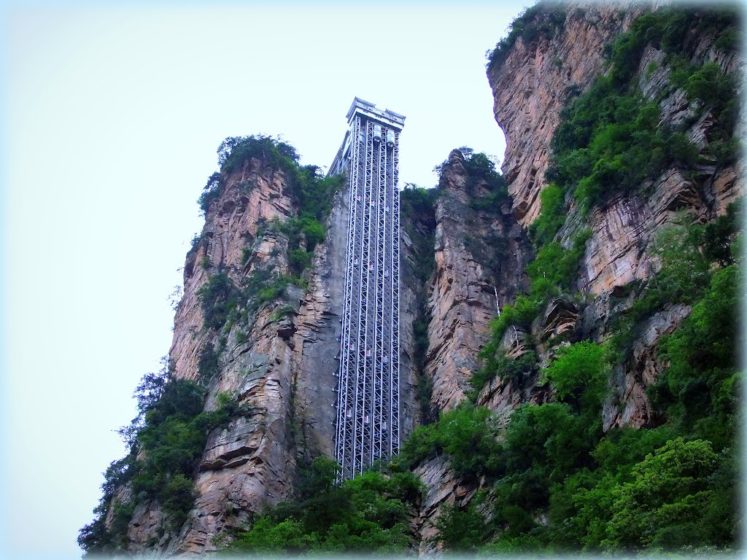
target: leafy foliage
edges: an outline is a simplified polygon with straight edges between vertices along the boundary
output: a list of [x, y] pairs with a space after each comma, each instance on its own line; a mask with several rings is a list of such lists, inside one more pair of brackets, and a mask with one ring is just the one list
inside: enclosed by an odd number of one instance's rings
[[530, 226], [530, 230], [534, 243], [539, 246], [549, 243], [563, 224], [566, 218], [564, 198], [565, 194], [562, 188], [555, 184], [550, 183], [540, 192], [541, 208], [541, 212], [539, 216]]
[[[415, 261], [411, 269], [420, 285], [426, 285], [433, 271], [435, 264], [433, 248], [436, 222], [434, 205], [439, 193], [438, 189], [427, 189], [408, 184], [400, 193], [400, 205], [403, 225], [414, 246], [412, 253]], [[428, 326], [431, 319], [426, 290], [419, 290], [416, 297], [416, 315], [413, 325], [414, 344], [413, 359], [418, 378], [417, 393], [423, 423], [429, 423], [434, 420], [436, 415], [431, 402], [431, 380], [424, 372], [425, 358], [428, 346]]]
[[272, 167], [282, 169], [292, 169], [296, 167], [299, 157], [295, 149], [287, 143], [262, 134], [242, 137], [227, 137], [218, 148], [218, 161], [221, 169], [221, 173], [226, 174], [233, 172], [243, 163], [252, 159], [257, 159]]
[[[134, 471], [132, 467], [134, 458], [131, 454], [124, 458], [111, 463], [104, 473], [105, 480], [102, 486], [102, 497], [93, 512], [95, 516], [94, 520], [80, 530], [77, 542], [82, 549], [88, 552], [111, 553], [125, 550], [128, 543], [127, 534], [127, 524], [131, 516], [130, 504], [124, 504], [115, 498], [117, 490], [131, 480]], [[111, 527], [107, 529], [105, 521], [110, 507], [114, 510], [114, 519]]]
[[392, 553], [405, 551], [411, 543], [408, 526], [408, 517], [420, 498], [422, 483], [411, 473], [393, 473], [388, 475], [370, 470], [338, 486], [334, 484], [337, 468], [337, 464], [327, 458], [317, 458], [302, 472], [297, 498], [294, 502], [281, 504], [257, 519], [249, 531], [239, 534], [229, 550], [233, 552], [274, 553], [325, 552], [369, 552]]
[[666, 415], [679, 425], [681, 430], [694, 433], [711, 441], [719, 449], [732, 445], [735, 435], [739, 377], [733, 365], [737, 363], [738, 335], [739, 331], [736, 312], [739, 307], [740, 274], [737, 265], [731, 265], [714, 273], [708, 290], [676, 332], [669, 336], [662, 345], [664, 357], [671, 363], [666, 375], [662, 377], [654, 392], [656, 404], [666, 409]]
[[620, 36], [612, 46], [610, 59], [612, 64], [611, 74], [615, 83], [619, 85], [626, 85], [634, 76], [644, 49], [649, 44], [661, 49], [671, 57], [687, 54], [689, 50], [694, 48], [699, 36], [715, 36], [717, 45], [724, 50], [732, 50], [737, 46], [728, 40], [738, 26], [738, 12], [731, 7], [711, 7], [696, 9], [686, 9], [670, 7], [643, 14], [634, 21], [627, 33]]
[[243, 296], [247, 302], [247, 309], [250, 313], [255, 311], [265, 304], [276, 300], [282, 296], [285, 292], [287, 287], [293, 285], [301, 287], [306, 287], [303, 281], [299, 276], [281, 275], [277, 274], [270, 270], [266, 269], [256, 269], [253, 273], [245, 278], [242, 283], [242, 292]]
[[[470, 150], [464, 161], [464, 166], [467, 173], [467, 181], [465, 187], [470, 197], [470, 205], [476, 210], [497, 210], [503, 202], [509, 201], [506, 182], [504, 178], [495, 168], [495, 164], [486, 154], [479, 152], [474, 152]], [[478, 196], [477, 186], [487, 190], [487, 195]]]
[[208, 281], [201, 286], [197, 292], [201, 304], [204, 320], [206, 327], [218, 330], [222, 328], [225, 323], [231, 310], [236, 307], [239, 301], [239, 293], [235, 286], [229, 277], [225, 272], [220, 272], [209, 277]]
[[219, 354], [212, 343], [209, 342], [202, 348], [198, 362], [198, 372], [200, 380], [207, 382], [211, 380], [219, 372]]
[[489, 535], [486, 521], [477, 508], [479, 499], [475, 498], [463, 509], [448, 504], [442, 507], [436, 525], [438, 532], [437, 538], [450, 550], [465, 552], [474, 552], [478, 550], [480, 545], [484, 544]]
[[[198, 200], [199, 205], [203, 214], [207, 213], [212, 203], [219, 198], [223, 190], [223, 181], [220, 173], [216, 172], [209, 177]], [[193, 239], [193, 248], [195, 247], [195, 243]]]
[[210, 431], [226, 423], [237, 410], [228, 405], [214, 412], [203, 412], [205, 390], [194, 382], [169, 378], [158, 401], [141, 412], [143, 424], [138, 432], [137, 447], [143, 457], [136, 462], [136, 472], [132, 481], [133, 491], [143, 497], [158, 500], [171, 515], [173, 524], [180, 526], [192, 504], [192, 477]]
[[[203, 411], [205, 389], [191, 381], [173, 378], [167, 369], [158, 374], [146, 374], [135, 392], [139, 413], [130, 426], [120, 431], [130, 446], [130, 453], [124, 458], [111, 464], [106, 472], [102, 498], [99, 505], [94, 511], [96, 517], [93, 522], [82, 529], [78, 539], [81, 547], [89, 553], [111, 553], [126, 550], [128, 525], [136, 504], [146, 500], [156, 500], [167, 515], [171, 528], [179, 528], [184, 522], [194, 502], [193, 476], [210, 431], [227, 423], [233, 416], [249, 413], [229, 398], [220, 399], [220, 408], [211, 412]], [[131, 485], [134, 497], [126, 502], [121, 501], [116, 493], [127, 484]], [[113, 513], [113, 523], [107, 528], [105, 522], [109, 510]]]
[[612, 194], [630, 192], [639, 188], [645, 179], [655, 177], [675, 161], [687, 168], [695, 163], [697, 152], [681, 132], [672, 131], [659, 127], [660, 111], [656, 103], [646, 101], [636, 90], [630, 93], [618, 91], [611, 75], [597, 80], [587, 92], [564, 110], [563, 121], [556, 131], [552, 141], [553, 153], [552, 165], [547, 174], [548, 180], [554, 181], [565, 190], [571, 190], [583, 209], [588, 210], [593, 206], [607, 201]]
[[584, 210], [605, 202], [614, 194], [629, 192], [639, 188], [646, 179], [655, 177], [673, 163], [687, 170], [698, 162], [698, 152], [682, 132], [659, 126], [660, 114], [657, 102], [646, 101], [638, 91], [635, 77], [645, 45], [652, 44], [662, 48], [668, 55], [668, 62], [674, 68], [671, 80], [675, 87], [684, 87], [690, 98], [700, 100], [713, 114], [718, 123], [713, 132], [713, 152], [724, 162], [734, 154], [732, 137], [736, 121], [737, 107], [734, 83], [712, 62], [696, 68], [681, 61], [693, 34], [707, 29], [718, 35], [720, 25], [734, 26], [736, 19], [735, 13], [716, 10], [660, 9], [637, 18], [629, 31], [621, 36], [612, 47], [610, 72], [596, 81], [589, 90], [571, 103], [562, 113], [563, 121], [557, 129], [552, 141], [553, 155], [547, 178], [566, 191], [571, 191]]
[[552, 298], [570, 290], [579, 261], [583, 255], [589, 236], [589, 231], [583, 231], [575, 237], [572, 246], [568, 249], [563, 248], [558, 242], [551, 242], [541, 247], [532, 263], [528, 266], [527, 271], [531, 281], [529, 293], [516, 298], [513, 304], [505, 306], [491, 322], [491, 333], [488, 341], [481, 351], [480, 356], [485, 362], [486, 372], [479, 377], [490, 377], [497, 366], [498, 350], [501, 339], [508, 328], [513, 325], [527, 329], [545, 304]]
[[496, 377], [512, 382], [516, 387], [523, 387], [526, 380], [536, 372], [537, 368], [537, 357], [535, 351], [528, 351], [516, 358], [510, 358], [501, 353], [496, 353], [486, 358], [484, 366], [475, 372], [470, 380], [475, 396], [491, 380]]
[[545, 376], [555, 388], [559, 399], [572, 405], [578, 410], [591, 410], [594, 414], [598, 413], [607, 383], [607, 361], [603, 347], [590, 341], [583, 341], [559, 349], [556, 359], [545, 369]]
[[448, 456], [451, 467], [459, 474], [466, 477], [474, 477], [497, 468], [497, 452], [499, 446], [496, 440], [496, 430], [489, 425], [489, 411], [482, 407], [476, 407], [469, 403], [462, 403], [459, 407], [441, 415], [437, 422], [416, 428], [410, 438], [403, 445], [399, 454], [392, 463], [394, 469], [406, 469], [427, 458], [443, 453]]
[[[453, 467], [460, 465], [460, 447], [451, 438], [469, 442], [476, 461], [465, 469], [467, 476], [483, 476], [492, 481], [492, 511], [475, 503], [463, 508], [446, 508], [439, 524], [441, 541], [451, 550], [502, 552], [645, 549], [727, 549], [735, 544], [736, 478], [734, 449], [738, 387], [736, 347], [739, 274], [732, 246], [737, 234], [733, 208], [724, 217], [705, 226], [677, 224], [662, 233], [656, 244], [663, 267], [643, 293], [650, 293], [647, 313], [674, 300], [693, 303], [692, 314], [660, 346], [661, 359], [670, 364], [654, 388], [652, 404], [659, 410], [662, 426], [646, 429], [613, 429], [603, 434], [600, 421], [601, 403], [606, 391], [610, 360], [618, 359], [613, 349], [586, 340], [561, 348], [541, 376], [550, 383], [559, 402], [525, 405], [514, 411], [502, 437], [497, 439], [489, 414], [478, 407], [464, 407], [443, 415], [438, 423], [415, 431], [398, 458], [407, 467], [443, 452]], [[449, 430], [446, 421], [463, 415], [463, 429]], [[498, 356], [492, 363], [500, 370], [506, 356]], [[545, 514], [547, 522], [537, 522]]]
[[293, 274], [300, 276], [311, 262], [313, 252], [317, 244], [324, 241], [326, 233], [325, 223], [331, 209], [335, 194], [342, 186], [345, 179], [343, 175], [324, 177], [317, 166], [307, 166], [296, 169], [290, 182], [291, 192], [297, 203], [299, 210], [298, 216], [282, 222], [279, 226], [280, 231], [288, 236], [289, 263]]
[[732, 204], [725, 215], [705, 225], [689, 222], [687, 217], [683, 216], [659, 232], [651, 250], [660, 260], [660, 269], [647, 283], [630, 309], [617, 318], [611, 343], [621, 357], [625, 356], [644, 322], [648, 317], [669, 305], [681, 303], [691, 304], [701, 298], [708, 286], [714, 261], [722, 266], [734, 263], [735, 257], [732, 245], [738, 235], [738, 225], [736, 219], [738, 212], [736, 204]]
[[[230, 174], [250, 160], [256, 160], [262, 165], [285, 174], [288, 193], [299, 209], [299, 214], [278, 225], [278, 230], [288, 235], [288, 256], [292, 273], [299, 277], [310, 264], [314, 247], [325, 239], [325, 222], [331, 210], [335, 193], [340, 189], [345, 180], [344, 175], [325, 177], [317, 166], [299, 166], [297, 151], [287, 143], [268, 136], [257, 135], [253, 136], [225, 138], [218, 149], [220, 172], [212, 175], [204, 189], [199, 201], [204, 214], [211, 204], [220, 197]], [[246, 247], [242, 255], [242, 263], [246, 265], [252, 252]], [[239, 184], [240, 189], [251, 188], [251, 182]]]
[[[605, 548], [618, 549], [636, 549], [654, 546], [669, 548], [698, 545], [732, 535], [714, 535], [713, 524], [704, 523], [703, 513], [711, 521], [716, 521], [716, 534], [720, 520], [713, 518], [714, 506], [718, 501], [712, 478], [719, 468], [719, 460], [708, 441], [700, 440], [686, 441], [680, 437], [669, 441], [655, 453], [648, 456], [633, 468], [632, 479], [612, 490], [614, 512], [607, 530], [608, 537], [601, 543]], [[727, 511], [734, 505], [727, 502]]]

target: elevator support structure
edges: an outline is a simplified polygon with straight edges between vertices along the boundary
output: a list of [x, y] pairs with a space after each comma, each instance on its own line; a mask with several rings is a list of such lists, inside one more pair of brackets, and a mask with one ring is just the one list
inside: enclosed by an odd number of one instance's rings
[[349, 129], [330, 169], [330, 174], [346, 173], [349, 192], [349, 213], [343, 310], [336, 394], [336, 426], [335, 457], [340, 466], [340, 479], [348, 479], [362, 472], [376, 461], [398, 453], [400, 444], [399, 343], [399, 291], [400, 237], [398, 175], [398, 144], [405, 117], [388, 110], [380, 110], [374, 105], [356, 97], [347, 114]]

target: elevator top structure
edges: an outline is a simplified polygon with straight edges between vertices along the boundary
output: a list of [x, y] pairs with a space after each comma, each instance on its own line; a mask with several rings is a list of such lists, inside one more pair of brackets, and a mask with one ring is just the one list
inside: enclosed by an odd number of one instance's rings
[[[379, 122], [388, 127], [401, 131], [404, 126], [405, 116], [392, 111], [388, 109], [382, 110], [372, 103], [355, 96], [346, 116], [349, 126], [357, 114], [364, 116], [368, 119]], [[329, 175], [335, 175], [345, 170], [347, 163], [347, 157], [350, 146], [350, 131], [348, 131], [345, 136], [340, 148], [337, 153], [329, 170]]]
[[377, 108], [375, 104], [369, 102], [357, 97], [355, 97], [347, 114], [349, 124], [356, 113], [360, 113], [372, 119], [380, 121], [401, 131], [404, 125], [405, 117], [388, 109], [382, 110]]

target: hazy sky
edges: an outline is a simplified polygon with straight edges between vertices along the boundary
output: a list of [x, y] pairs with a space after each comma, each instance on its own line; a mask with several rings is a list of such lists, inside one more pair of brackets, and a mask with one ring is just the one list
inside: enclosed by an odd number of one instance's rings
[[430, 186], [436, 182], [431, 169], [445, 159], [452, 148], [464, 145], [501, 157], [504, 149], [502, 135], [492, 117], [492, 98], [485, 75], [485, 53], [505, 33], [508, 23], [530, 2], [446, 5], [375, 3], [352, 8], [342, 4], [323, 6], [190, 2], [180, 9], [175, 3], [130, 3], [120, 7], [65, 3], [54, 9], [50, 3], [12, 4], [2, 11], [2, 144], [3, 270], [2, 403], [3, 457], [0, 475], [5, 519], [0, 520], [0, 555], [77, 555], [77, 529], [91, 521], [105, 467], [126, 452], [114, 430], [134, 417], [133, 389], [144, 372], [155, 371], [170, 345], [173, 314], [167, 297], [181, 280], [181, 267], [192, 236], [202, 228], [196, 201], [207, 177], [216, 169], [216, 147], [226, 135], [278, 134], [298, 149], [303, 162], [329, 166], [346, 129], [345, 114], [355, 95], [407, 116], [401, 143], [401, 181]]

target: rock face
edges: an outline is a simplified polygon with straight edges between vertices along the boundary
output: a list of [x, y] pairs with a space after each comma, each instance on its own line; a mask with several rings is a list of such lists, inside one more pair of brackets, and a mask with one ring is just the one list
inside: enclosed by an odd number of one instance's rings
[[[137, 504], [128, 532], [131, 551], [159, 550], [166, 553], [200, 553], [215, 550], [226, 532], [247, 527], [253, 515], [292, 496], [298, 462], [306, 462], [319, 455], [334, 456], [336, 370], [346, 262], [348, 195], [344, 189], [337, 194], [328, 220], [325, 242], [317, 245], [307, 276], [307, 289], [287, 285], [281, 298], [252, 310], [244, 323], [240, 320], [218, 329], [206, 325], [199, 292], [215, 274], [225, 274], [236, 287], [261, 272], [271, 270], [283, 275], [288, 273], [287, 238], [278, 225], [298, 214], [286, 174], [259, 159], [249, 159], [237, 170], [223, 178], [221, 194], [208, 208], [204, 230], [187, 256], [184, 272], [184, 294], [177, 308], [170, 358], [175, 378], [206, 381], [200, 371], [200, 360], [208, 348], [218, 356], [218, 371], [208, 381], [207, 411], [217, 408], [220, 395], [228, 395], [249, 412], [232, 419], [226, 427], [214, 430], [209, 436], [195, 479], [197, 498], [187, 521], [176, 531], [167, 528], [167, 520], [155, 503]], [[415, 312], [415, 297], [424, 287], [413, 285], [405, 247], [402, 266], [404, 283], [401, 292], [402, 354], [400, 379], [402, 437], [407, 437], [417, 420], [412, 328]]]
[[[646, 9], [642, 4], [636, 7], [566, 5], [563, 22], [551, 36], [543, 35], [528, 43], [519, 37], [502, 62], [488, 71], [488, 78], [494, 97], [494, 115], [507, 137], [507, 148], [502, 169], [513, 198], [513, 211], [523, 225], [528, 226], [540, 215], [540, 191], [546, 186], [545, 174], [550, 163], [551, 141], [570, 93], [584, 92], [605, 69], [604, 49]], [[646, 281], [661, 266], [651, 249], [658, 232], [684, 213], [703, 223], [725, 213], [728, 205], [741, 195], [736, 167], [701, 164], [694, 172], [672, 167], [631, 194], [619, 195], [584, 216], [571, 204], [568, 218], [557, 236], [563, 247], [571, 246], [574, 235], [584, 227], [589, 228], [591, 235], [582, 258], [575, 287], [587, 301], [580, 334], [600, 341], [606, 336], [613, 296], [625, 290], [633, 281]], [[663, 52], [649, 45], [644, 50], [638, 70], [638, 87], [645, 98], [658, 102], [662, 114], [660, 126], [687, 126], [684, 133], [701, 150], [707, 144], [716, 123], [708, 111], [698, 117], [699, 108], [688, 99], [686, 92], [670, 85], [671, 72]], [[641, 381], [640, 375], [632, 373], [644, 366], [631, 364], [613, 380], [614, 406], [625, 412], [613, 413], [609, 402], [604, 426], [644, 425], [650, 416], [650, 407], [643, 388], [654, 380]], [[726, 73], [736, 73], [739, 63], [736, 54], [726, 55], [714, 45], [714, 37], [698, 34], [687, 47], [692, 54], [691, 63], [715, 62]], [[680, 310], [672, 315], [664, 332], [672, 331], [688, 313]], [[531, 333], [536, 339], [549, 325], [537, 324]], [[656, 341], [648, 337], [646, 346], [653, 355]], [[540, 344], [537, 349], [541, 357], [550, 349]]]
[[657, 344], [661, 337], [672, 332], [676, 327], [690, 312], [690, 306], [675, 305], [670, 308], [651, 317], [644, 326], [640, 337], [634, 342], [632, 356], [629, 366], [615, 370], [612, 381], [617, 389], [612, 398], [605, 403], [603, 411], [603, 429], [606, 431], [614, 427], [629, 427], [640, 428], [650, 423], [653, 419], [653, 413], [646, 394], [646, 389], [655, 382], [659, 374], [664, 368], [655, 351]]
[[[173, 342], [169, 355], [176, 378], [202, 381], [208, 388], [205, 410], [216, 410], [225, 394], [236, 401], [243, 411], [209, 435], [195, 478], [197, 498], [186, 522], [174, 530], [156, 503], [137, 503], [127, 531], [132, 552], [201, 553], [215, 550], [228, 532], [248, 527], [254, 515], [292, 495], [298, 466], [319, 455], [334, 456], [335, 386], [346, 260], [348, 201], [345, 190], [336, 194], [324, 242], [316, 246], [303, 288], [287, 285], [278, 299], [258, 305], [242, 301], [247, 315], [218, 327], [206, 324], [200, 293], [213, 277], [222, 273], [237, 287], [267, 271], [288, 274], [288, 236], [280, 225], [299, 214], [287, 173], [261, 159], [249, 158], [223, 178], [220, 193], [207, 209], [204, 230], [186, 257], [183, 297], [176, 311]], [[471, 388], [470, 379], [480, 366], [479, 353], [489, 337], [489, 322], [527, 288], [526, 266], [533, 257], [526, 230], [540, 213], [540, 195], [550, 161], [550, 143], [570, 93], [585, 91], [605, 69], [604, 49], [644, 8], [568, 5], [558, 30], [526, 43], [520, 37], [499, 65], [488, 70], [496, 120], [508, 138], [503, 170], [510, 197], [494, 198], [496, 191], [459, 150], [452, 151], [443, 167], [437, 195], [428, 216], [402, 215], [401, 272], [401, 433], [404, 439], [416, 425], [458, 405]], [[650, 248], [657, 232], [683, 212], [702, 223], [722, 214], [741, 193], [736, 167], [702, 163], [690, 174], [674, 166], [645, 184], [637, 193], [616, 196], [584, 217], [572, 203], [557, 239], [566, 248], [584, 226], [590, 230], [575, 285], [579, 298], [558, 297], [550, 301], [529, 328], [508, 328], [500, 346], [509, 359], [535, 352], [539, 366], [547, 365], [561, 345], [586, 337], [600, 342], [610, 334], [610, 318], [633, 301], [627, 295], [635, 282], [648, 279], [660, 265]], [[640, 331], [629, 359], [612, 373], [611, 396], [603, 407], [603, 428], [647, 426], [655, 420], [645, 392], [665, 366], [657, 357], [657, 344], [691, 312], [689, 306], [674, 305], [651, 317]], [[715, 120], [707, 113], [699, 117], [683, 90], [672, 87], [663, 52], [648, 46], [642, 59], [639, 85], [642, 96], [660, 103], [663, 125], [690, 123], [685, 132], [698, 147], [707, 146]], [[444, 504], [466, 505], [481, 487], [480, 481], [459, 480], [442, 455], [415, 468], [427, 489], [412, 527], [422, 554], [436, 551], [437, 519]], [[512, 380], [491, 379], [476, 396], [476, 404], [489, 407], [502, 424], [520, 404], [544, 402], [552, 397], [549, 387], [538, 386], [536, 367], [518, 387]], [[737, 71], [739, 60], [725, 56], [704, 36], [693, 48], [693, 62], [713, 61], [726, 71]], [[217, 361], [216, 371], [206, 380], [200, 364], [211, 352]], [[122, 487], [117, 497], [125, 501], [130, 488]]]
[[560, 113], [572, 93], [585, 90], [604, 68], [603, 48], [635, 18], [636, 10], [621, 10], [612, 4], [605, 6], [585, 7], [567, 4], [565, 23], [553, 38], [542, 37], [536, 42], [526, 43], [519, 38], [500, 67], [490, 69], [488, 76], [494, 99], [494, 113], [496, 121], [505, 133], [507, 145], [502, 170], [513, 198], [514, 213], [523, 225], [528, 225], [538, 216], [540, 209], [539, 193], [544, 185], [544, 176], [549, 164], [551, 138], [560, 121]]
[[490, 320], [495, 316], [499, 307], [512, 300], [525, 284], [523, 272], [530, 254], [525, 233], [513, 217], [508, 200], [498, 208], [481, 209], [476, 203], [489, 195], [485, 181], [471, 176], [462, 153], [454, 149], [443, 166], [436, 205], [435, 268], [429, 292], [429, 307], [431, 319], [428, 330], [429, 343], [426, 358], [425, 373], [432, 382], [432, 402], [438, 410], [449, 410], [464, 399], [472, 375], [479, 366], [478, 353], [487, 340]]
[[259, 270], [273, 269], [286, 274], [288, 267], [285, 248], [288, 240], [277, 231], [261, 231], [260, 226], [274, 221], [283, 222], [293, 215], [293, 204], [285, 173], [257, 159], [251, 159], [225, 178], [221, 195], [208, 209], [202, 234], [188, 255], [184, 270], [184, 294], [176, 312], [174, 334], [170, 356], [176, 378], [195, 380], [200, 377], [200, 358], [208, 347], [218, 355], [218, 372], [208, 382], [207, 411], [216, 408], [218, 395], [227, 393], [251, 413], [233, 419], [225, 428], [215, 430], [210, 434], [195, 480], [197, 499], [186, 523], [175, 534], [162, 527], [156, 504], [139, 505], [130, 524], [129, 537], [133, 551], [159, 549], [168, 553], [191, 553], [216, 549], [214, 537], [222, 531], [243, 526], [252, 514], [287, 497], [291, 490], [296, 456], [294, 401], [294, 341], [288, 334], [288, 321], [278, 319], [278, 311], [283, 305], [299, 310], [302, 293], [288, 288], [283, 301], [257, 309], [245, 324], [240, 323], [218, 330], [205, 325], [199, 292], [212, 275], [223, 272], [237, 286]]
[[[200, 553], [217, 549], [225, 532], [247, 527], [254, 515], [292, 495], [297, 464], [319, 455], [334, 456], [335, 380], [345, 266], [348, 202], [345, 190], [337, 194], [328, 222], [325, 241], [316, 247], [305, 290], [289, 285], [279, 300], [257, 307], [246, 320], [220, 328], [206, 327], [200, 292], [213, 276], [224, 273], [237, 287], [264, 270], [288, 273], [287, 237], [278, 226], [298, 213], [285, 173], [253, 158], [224, 179], [223, 190], [206, 213], [205, 229], [188, 255], [184, 271], [184, 294], [176, 312], [173, 343], [170, 356], [176, 378], [203, 381], [199, 362], [208, 348], [217, 355], [218, 369], [208, 383], [207, 411], [217, 408], [220, 395], [231, 395], [246, 412], [210, 434], [195, 479], [197, 498], [187, 521], [176, 531], [167, 529], [166, 520], [156, 503], [137, 504], [128, 532], [132, 551], [160, 550], [167, 553]], [[512, 300], [525, 283], [523, 273], [529, 254], [526, 236], [514, 218], [508, 200], [497, 209], [481, 208], [475, 203], [490, 194], [484, 179], [472, 176], [460, 151], [453, 151], [445, 165], [433, 216], [421, 224], [423, 217], [403, 215], [401, 311], [401, 431], [405, 438], [420, 421], [413, 323], [425, 311], [429, 317], [427, 351], [419, 367], [432, 386], [430, 405], [434, 411], [451, 409], [463, 399], [497, 306]], [[425, 253], [434, 254], [433, 273], [425, 280], [417, 269]], [[427, 512], [422, 523], [433, 528]], [[420, 240], [413, 244], [407, 229]]]
[[[705, 157], [695, 170], [684, 171], [674, 166], [641, 186], [635, 193], [616, 196], [584, 217], [572, 202], [565, 223], [555, 239], [568, 248], [582, 228], [590, 231], [575, 283], [578, 298], [551, 300], [528, 329], [509, 327], [500, 345], [506, 357], [515, 359], [533, 350], [541, 366], [548, 364], [559, 347], [582, 338], [603, 341], [612, 332], [612, 317], [633, 304], [635, 281], [647, 281], [661, 266], [652, 249], [658, 232], [682, 214], [702, 223], [725, 213], [728, 205], [742, 195], [735, 166], [710, 165]], [[540, 214], [540, 193], [546, 185], [545, 174], [550, 164], [552, 137], [561, 120], [561, 112], [571, 95], [585, 91], [605, 70], [604, 49], [646, 9], [646, 6], [565, 5], [564, 22], [551, 33], [537, 33], [529, 43], [519, 37], [502, 59], [487, 72], [493, 94], [495, 119], [506, 135], [507, 147], [502, 168], [511, 198], [512, 219], [527, 229]], [[516, 291], [501, 295], [500, 284], [485, 279], [485, 250], [472, 251], [458, 241], [473, 236], [483, 239], [493, 230], [504, 236], [510, 229], [468, 209], [475, 198], [466, 194], [463, 164], [454, 152], [444, 168], [441, 184], [444, 193], [437, 203], [436, 266], [431, 295], [431, 320], [426, 371], [433, 379], [433, 402], [443, 409], [451, 408], [463, 397], [471, 372], [478, 366], [474, 353], [485, 343], [488, 321], [494, 316], [492, 286], [498, 285], [499, 305], [509, 304], [520, 289], [529, 249], [516, 244], [502, 261], [511, 274], [502, 279]], [[666, 366], [657, 355], [661, 338], [674, 331], [691, 310], [687, 305], [672, 305], [655, 314], [639, 327], [629, 357], [611, 373], [609, 396], [603, 407], [603, 428], [651, 426], [657, 422], [646, 392]], [[664, 53], [648, 45], [640, 62], [638, 87], [644, 97], [659, 104], [663, 126], [685, 126], [685, 135], [701, 150], [708, 145], [716, 121], [708, 112], [702, 115], [683, 90], [672, 86]], [[443, 455], [418, 466], [416, 471], [428, 488], [414, 526], [421, 539], [420, 553], [437, 551], [436, 526], [444, 504], [466, 505], [480, 487], [479, 481], [468, 484], [453, 473]], [[517, 387], [515, 381], [492, 378], [476, 396], [476, 403], [490, 408], [498, 425], [505, 424], [513, 411], [524, 403], [542, 403], [552, 397], [549, 386], [538, 386], [536, 375]], [[715, 48], [713, 37], [699, 36], [689, 48], [692, 64], [715, 62], [726, 73], [737, 73], [738, 61]]]
[[427, 555], [439, 552], [443, 548], [437, 540], [438, 530], [436, 524], [443, 505], [451, 505], [462, 506], [468, 503], [478, 489], [478, 485], [474, 482], [464, 482], [450, 470], [448, 461], [442, 456], [430, 460], [416, 468], [415, 473], [425, 485], [426, 491], [421, 504], [418, 516], [413, 520], [413, 527], [419, 538], [418, 555]]

